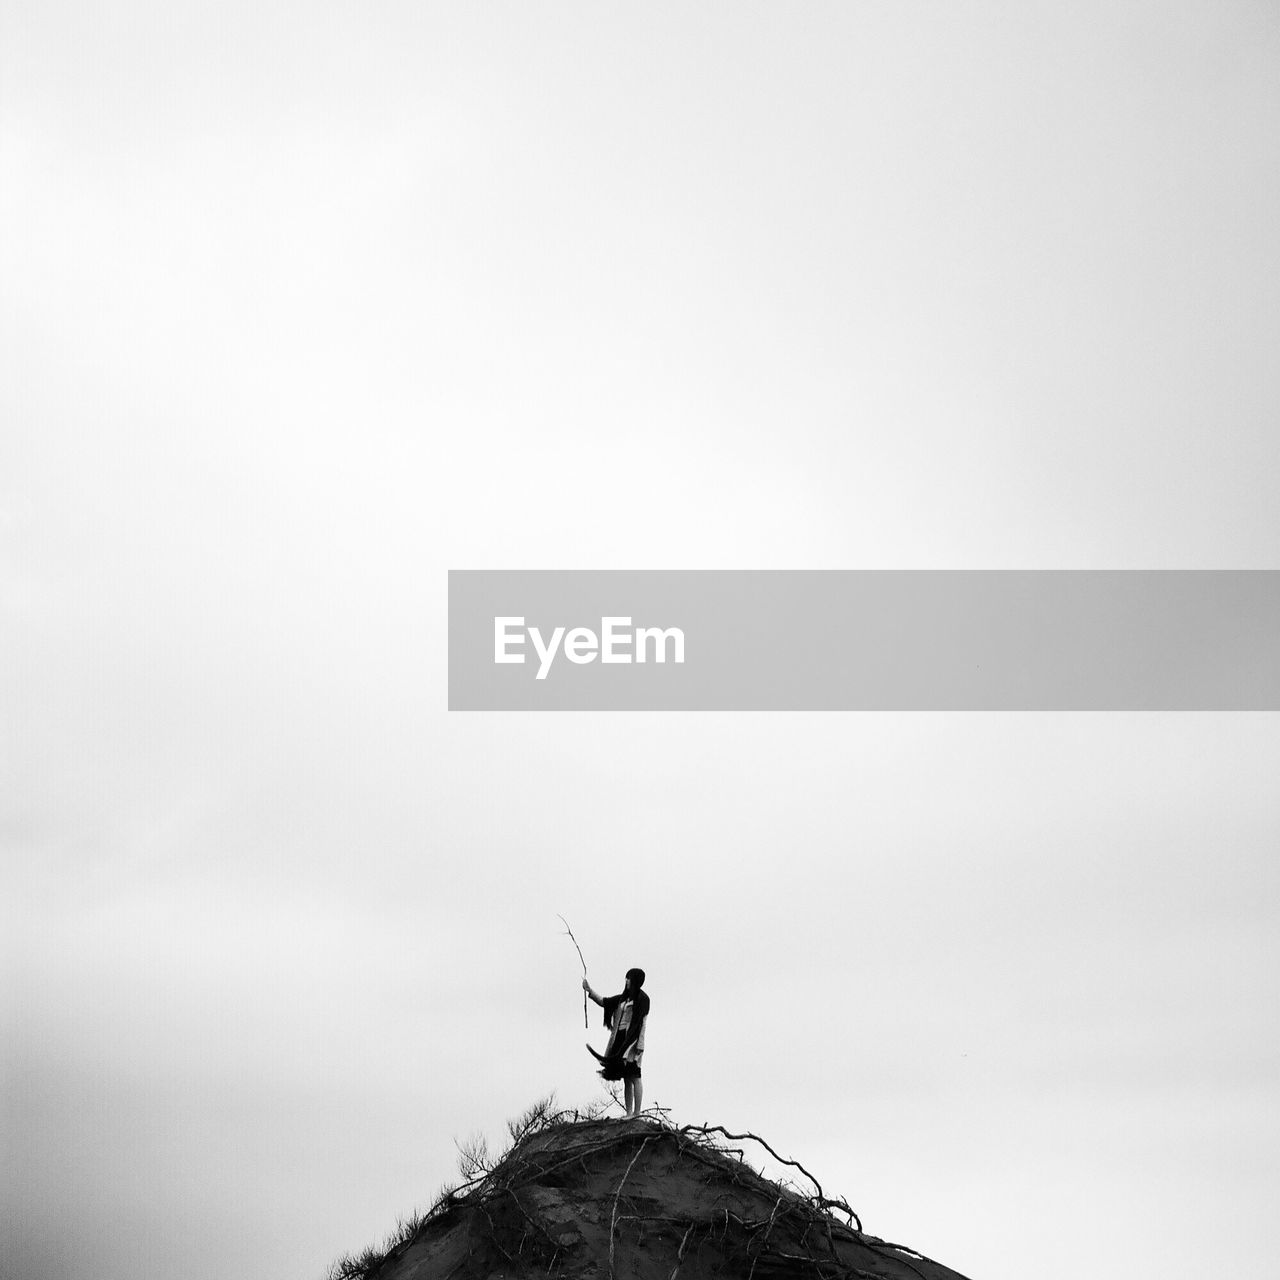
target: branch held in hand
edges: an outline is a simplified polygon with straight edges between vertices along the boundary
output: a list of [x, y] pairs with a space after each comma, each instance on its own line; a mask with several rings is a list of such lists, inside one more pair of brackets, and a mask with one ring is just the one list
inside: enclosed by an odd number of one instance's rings
[[[584, 981], [588, 976], [586, 963], [572, 930], [565, 918], [557, 913], [565, 927], [565, 931], [572, 941], [582, 964]], [[588, 997], [584, 987], [583, 996], [584, 1020], [584, 1028], [589, 1028], [588, 1006]]]

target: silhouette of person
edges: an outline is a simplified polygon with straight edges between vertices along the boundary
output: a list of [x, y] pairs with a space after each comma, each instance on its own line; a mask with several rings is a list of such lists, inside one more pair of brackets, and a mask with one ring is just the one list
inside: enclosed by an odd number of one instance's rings
[[624, 991], [618, 995], [602, 997], [583, 979], [582, 985], [589, 998], [604, 1009], [604, 1024], [611, 1034], [604, 1055], [594, 1054], [602, 1064], [601, 1077], [606, 1080], [623, 1080], [626, 1111], [628, 1117], [639, 1116], [641, 1109], [643, 1090], [641, 1071], [645, 1026], [650, 1007], [650, 997], [642, 989], [645, 978], [644, 970], [633, 968], [627, 971]]

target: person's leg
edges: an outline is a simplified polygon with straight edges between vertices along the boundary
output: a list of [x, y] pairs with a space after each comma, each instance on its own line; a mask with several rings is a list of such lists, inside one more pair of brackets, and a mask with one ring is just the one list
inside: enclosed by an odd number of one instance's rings
[[625, 1111], [629, 1118], [632, 1113], [633, 1097], [634, 1086], [638, 1083], [630, 1078], [626, 1078], [624, 1082], [624, 1089]]
[[632, 1087], [632, 1096], [634, 1100], [634, 1115], [638, 1116], [642, 1109], [643, 1084], [641, 1078], [637, 1078], [631, 1082]]

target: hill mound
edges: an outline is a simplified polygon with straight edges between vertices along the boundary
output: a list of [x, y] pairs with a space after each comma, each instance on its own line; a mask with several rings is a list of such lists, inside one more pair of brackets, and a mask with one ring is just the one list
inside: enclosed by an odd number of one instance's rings
[[[331, 1280], [523, 1280], [550, 1276], [584, 1280], [783, 1280], [842, 1280], [851, 1276], [894, 1280], [965, 1280], [957, 1273], [905, 1247], [868, 1235], [846, 1201], [828, 1198], [814, 1178], [796, 1162], [785, 1160], [758, 1138], [703, 1126], [677, 1127], [657, 1113], [629, 1121], [551, 1113], [543, 1107], [512, 1128], [514, 1146], [496, 1161], [477, 1161], [476, 1176], [460, 1187], [447, 1190], [427, 1215], [404, 1224], [383, 1255], [371, 1250], [360, 1258], [344, 1258], [331, 1269]], [[758, 1143], [783, 1164], [795, 1168], [804, 1185], [772, 1182], [745, 1162], [743, 1149], [727, 1145], [738, 1140]]]

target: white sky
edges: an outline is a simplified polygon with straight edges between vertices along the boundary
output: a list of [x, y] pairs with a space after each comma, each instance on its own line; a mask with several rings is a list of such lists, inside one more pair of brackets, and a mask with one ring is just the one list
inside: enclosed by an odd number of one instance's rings
[[453, 1138], [488, 1133], [553, 1086], [566, 1104], [595, 1097], [566, 914], [602, 988], [637, 963], [651, 975], [646, 1089], [679, 1119], [754, 1128], [849, 1197], [867, 1225], [980, 1279], [1266, 1274], [1279, 1184], [1280, 719], [1273, 715], [447, 715], [444, 575], [449, 567], [1276, 568], [1280, 317], [1280, 28], [1273, 5], [1205, 4], [463, 5], [5, 5], [0, 18], [0, 603], [4, 1231], [4, 1280], [177, 1274], [318, 1280], [334, 1255], [375, 1240], [454, 1172]]

